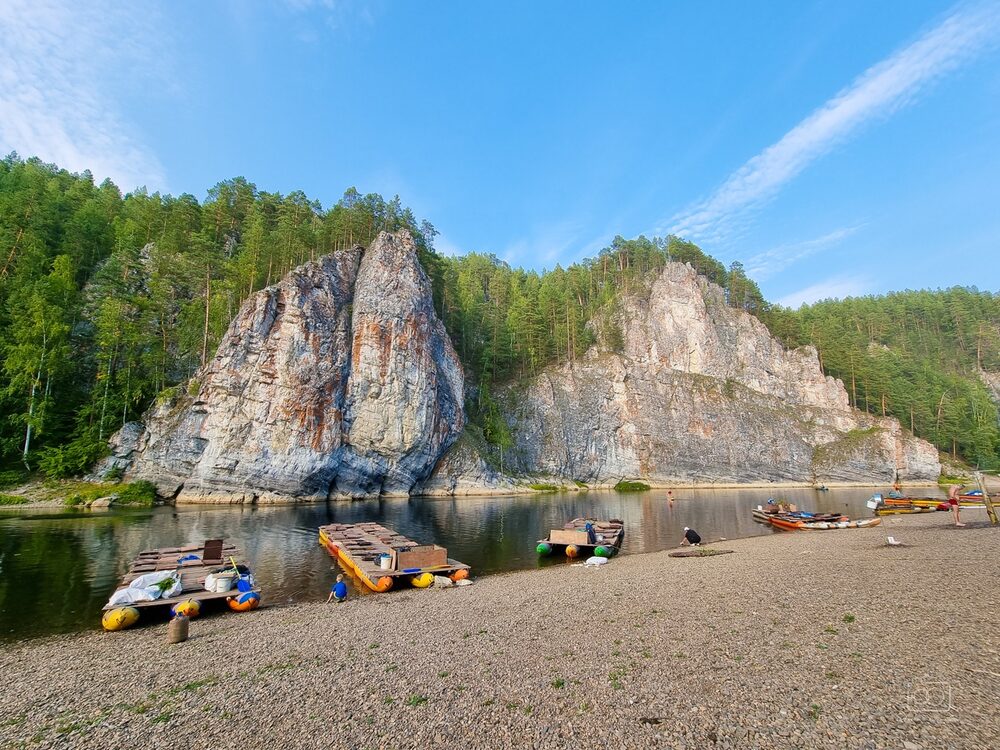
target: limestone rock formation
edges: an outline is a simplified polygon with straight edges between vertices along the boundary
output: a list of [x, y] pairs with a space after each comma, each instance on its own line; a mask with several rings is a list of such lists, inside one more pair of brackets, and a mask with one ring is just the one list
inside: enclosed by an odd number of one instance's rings
[[369, 249], [344, 250], [299, 267], [280, 282], [257, 293], [244, 304], [225, 335], [213, 360], [184, 387], [152, 407], [141, 434], [120, 437], [116, 460], [131, 476], [154, 481], [162, 493], [177, 496], [178, 502], [236, 502], [404, 494], [431, 472], [440, 457], [458, 437], [464, 425], [462, 368], [444, 328], [434, 313], [429, 280], [420, 266], [412, 239], [406, 232], [380, 234]]
[[513, 479], [500, 471], [498, 467], [491, 466], [483, 457], [490, 452], [481, 437], [470, 434], [470, 430], [466, 430], [460, 438], [440, 460], [428, 478], [415, 488], [416, 492], [423, 495], [438, 496], [447, 496], [505, 494], [516, 492], [520, 489]]
[[347, 387], [345, 420], [348, 440], [336, 484], [339, 493], [354, 496], [369, 494], [407, 494], [417, 480], [427, 476], [447, 448], [456, 440], [464, 425], [463, 371], [446, 330], [434, 312], [429, 281], [419, 263], [411, 240], [396, 241], [383, 234], [363, 256], [354, 293], [350, 377]]
[[758, 319], [726, 305], [723, 291], [685, 265], [670, 263], [645, 293], [627, 296], [611, 320], [598, 321], [598, 327], [619, 326], [624, 345], [619, 353], [592, 347], [580, 361], [546, 369], [523, 389], [508, 393], [509, 422], [516, 439], [515, 467], [523, 472], [592, 481], [611, 481], [623, 477], [642, 477], [656, 481], [732, 482], [771, 481], [810, 482], [890, 482], [894, 479], [935, 480], [941, 471], [935, 448], [904, 431], [894, 419], [876, 418], [852, 409], [842, 383], [823, 374], [813, 347], [787, 352]]
[[994, 402], [1000, 407], [1000, 372], [980, 371], [980, 376], [990, 395]]
[[476, 429], [463, 433], [463, 372], [450, 340], [433, 307], [430, 286], [408, 233], [381, 234], [370, 248], [343, 251], [304, 265], [244, 303], [210, 363], [184, 386], [162, 396], [141, 425], [127, 425], [112, 441], [113, 454], [102, 467], [154, 481], [162, 493], [184, 502], [240, 502], [418, 493], [450, 495], [516, 491], [516, 484], [501, 472], [601, 483], [628, 476], [659, 482], [868, 482], [935, 480], [941, 470], [936, 449], [904, 431], [896, 421], [852, 410], [843, 383], [824, 375], [814, 348], [786, 351], [756, 318], [727, 306], [723, 291], [685, 265], [670, 263], [649, 286], [623, 297], [613, 311], [591, 322], [603, 345], [593, 346], [579, 361], [549, 367], [526, 384], [508, 387], [506, 417], [516, 444], [504, 457], [492, 454]]

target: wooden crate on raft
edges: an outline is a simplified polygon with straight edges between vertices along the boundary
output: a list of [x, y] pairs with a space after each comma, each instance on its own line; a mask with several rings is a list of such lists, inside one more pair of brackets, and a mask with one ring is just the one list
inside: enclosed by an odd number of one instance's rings
[[397, 554], [396, 570], [402, 570], [417, 568], [427, 568], [448, 565], [447, 549], [433, 543], [432, 545], [418, 545], [405, 550], [400, 550]]
[[550, 532], [548, 541], [553, 544], [566, 545], [586, 545], [590, 543], [587, 532], [579, 530], [553, 529]]

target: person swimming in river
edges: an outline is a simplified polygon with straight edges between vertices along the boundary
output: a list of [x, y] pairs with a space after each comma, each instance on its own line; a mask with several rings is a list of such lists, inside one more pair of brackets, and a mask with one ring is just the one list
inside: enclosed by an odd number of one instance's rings
[[684, 536], [681, 542], [681, 546], [691, 545], [692, 546], [700, 546], [702, 542], [702, 539], [696, 531], [688, 527], [684, 527]]
[[950, 485], [948, 492], [948, 499], [947, 501], [953, 513], [956, 527], [963, 527], [966, 525], [960, 521], [960, 504], [958, 496], [959, 492], [963, 487], [959, 485]]
[[343, 575], [338, 575], [335, 583], [331, 588], [327, 603], [334, 599], [339, 603], [346, 600], [348, 593], [346, 584], [343, 581]]

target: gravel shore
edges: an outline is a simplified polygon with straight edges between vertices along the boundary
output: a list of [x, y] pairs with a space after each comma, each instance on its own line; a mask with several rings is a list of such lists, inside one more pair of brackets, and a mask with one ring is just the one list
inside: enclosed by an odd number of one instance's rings
[[[1000, 529], [990, 528], [984, 511], [965, 511], [966, 529], [951, 528], [946, 513], [887, 518], [886, 527], [862, 530], [791, 533], [715, 544], [736, 554], [680, 560], [661, 553], [620, 557], [600, 569], [566, 566], [485, 578], [466, 588], [414, 590], [357, 598], [340, 605], [306, 604], [194, 620], [188, 642], [169, 647], [164, 623], [115, 634], [93, 633], [23, 642], [0, 652], [0, 747], [347, 748], [793, 748], [1000, 748]], [[907, 543], [905, 547], [886, 547], [886, 531]]]

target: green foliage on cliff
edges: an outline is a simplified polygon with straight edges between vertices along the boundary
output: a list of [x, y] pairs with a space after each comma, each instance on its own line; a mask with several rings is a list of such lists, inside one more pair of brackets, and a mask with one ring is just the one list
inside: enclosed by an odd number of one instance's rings
[[616, 491], [625, 493], [632, 492], [640, 492], [647, 491], [651, 488], [649, 485], [643, 482], [626, 480], [622, 479], [612, 488]]
[[[756, 314], [767, 307], [757, 286], [747, 278], [738, 262], [728, 269], [695, 246], [676, 237], [626, 240], [618, 236], [595, 258], [541, 272], [513, 268], [493, 255], [474, 253], [459, 257], [440, 259], [444, 275], [434, 287], [440, 291], [439, 311], [466, 366], [477, 382], [489, 384], [530, 376], [552, 362], [573, 361], [595, 342], [595, 335], [588, 323], [599, 313], [610, 313], [621, 293], [643, 289], [650, 278], [670, 261], [690, 263], [698, 272], [725, 288], [730, 304]], [[604, 347], [619, 352], [624, 345], [620, 327], [611, 321], [604, 330]]]
[[679, 237], [616, 239], [595, 258], [541, 272], [513, 268], [490, 254], [444, 257], [433, 250], [436, 229], [394, 200], [350, 189], [329, 209], [298, 191], [285, 195], [263, 191], [241, 177], [218, 183], [201, 202], [191, 195], [170, 196], [139, 190], [123, 196], [109, 180], [97, 185], [89, 173], [73, 174], [49, 164], [12, 155], [0, 162], [0, 459], [9, 469], [23, 464], [57, 477], [80, 473], [103, 452], [107, 438], [125, 422], [138, 418], [158, 396], [174, 395], [212, 353], [243, 300], [305, 261], [354, 244], [367, 244], [379, 231], [406, 228], [413, 234], [434, 291], [435, 305], [451, 336], [471, 382], [468, 413], [500, 455], [513, 443], [502, 410], [492, 396], [498, 384], [529, 377], [548, 364], [575, 360], [595, 342], [619, 352], [625, 342], [614, 312], [622, 293], [645, 292], [650, 278], [669, 261], [686, 262], [725, 290], [727, 304], [759, 316], [787, 345], [816, 344], [826, 372], [844, 380], [854, 405], [869, 412], [890, 414], [940, 447], [984, 465], [996, 465], [1000, 443], [996, 407], [977, 375], [978, 369], [1000, 371], [1000, 305], [997, 296], [963, 288], [821, 303], [795, 311], [769, 306], [738, 262], [726, 267]]
[[12, 154], [0, 163], [0, 457], [58, 477], [79, 473], [99, 456], [108, 437], [126, 422], [138, 418], [159, 394], [173, 394], [211, 355], [243, 300], [303, 262], [351, 245], [368, 243], [382, 230], [410, 229], [417, 243], [420, 259], [431, 280], [437, 308], [475, 385], [487, 396], [469, 407], [490, 441], [502, 450], [510, 443], [509, 431], [488, 393], [494, 383], [531, 374], [553, 361], [577, 358], [594, 340], [585, 323], [622, 289], [628, 289], [670, 259], [688, 261], [710, 278], [725, 284], [729, 271], [694, 246], [679, 239], [626, 241], [618, 238], [596, 259], [543, 273], [514, 269], [490, 255], [474, 254], [452, 259], [433, 252], [436, 229], [394, 200], [349, 189], [333, 207], [327, 209], [298, 191], [285, 195], [263, 191], [241, 177], [215, 185], [201, 203], [192, 195], [171, 196], [139, 190], [123, 196], [110, 180], [96, 185], [90, 173], [73, 174], [35, 159], [23, 160]]
[[1000, 427], [996, 405], [979, 375], [981, 371], [1000, 372], [1000, 295], [965, 287], [936, 291], [910, 291], [836, 301], [824, 301], [792, 311], [780, 308], [770, 309], [762, 316], [771, 329], [787, 346], [811, 344], [817, 347], [825, 373], [844, 380], [852, 405], [871, 414], [895, 416], [904, 427], [935, 444], [938, 448], [990, 469], [1000, 464]]
[[241, 177], [213, 186], [203, 203], [187, 194], [176, 197], [140, 190], [124, 196], [109, 180], [97, 185], [89, 173], [72, 174], [53, 165], [11, 155], [0, 161], [0, 448], [0, 456], [6, 464], [22, 463], [56, 478], [79, 473], [101, 453], [108, 437], [126, 421], [138, 418], [158, 394], [185, 382], [212, 353], [243, 300], [301, 263], [343, 247], [368, 243], [380, 230], [411, 229], [423, 261], [439, 284], [444, 272], [430, 245], [436, 232], [430, 224], [420, 222], [399, 202], [350, 190], [329, 210], [299, 192], [283, 195], [261, 191]]

